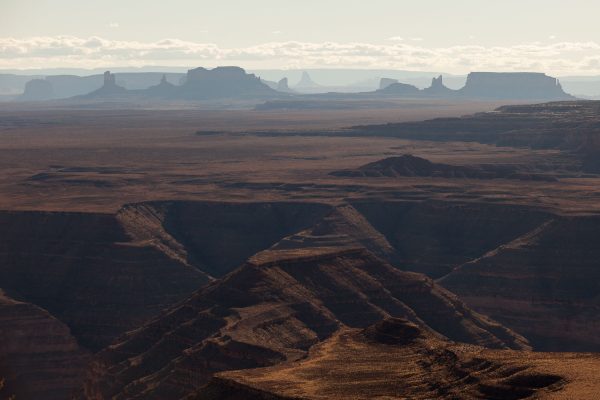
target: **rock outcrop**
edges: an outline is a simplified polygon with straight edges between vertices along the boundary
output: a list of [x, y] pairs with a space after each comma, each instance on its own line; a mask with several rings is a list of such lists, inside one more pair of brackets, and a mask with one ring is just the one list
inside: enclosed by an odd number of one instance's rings
[[202, 289], [185, 302], [142, 327], [125, 335], [120, 341], [97, 355], [86, 385], [87, 398], [181, 398], [201, 388], [218, 371], [268, 366], [305, 357], [311, 346], [331, 336], [340, 328], [346, 326], [364, 328], [388, 316], [407, 318], [437, 337], [501, 348], [529, 348], [525, 340], [502, 326], [468, 309], [455, 297], [422, 275], [399, 271], [363, 249], [313, 248], [309, 249], [271, 250], [259, 253], [230, 275]]
[[277, 82], [276, 90], [281, 92], [288, 93], [294, 92], [293, 91], [289, 86], [287, 77], [283, 77], [280, 81]]
[[321, 86], [315, 82], [313, 80], [307, 71], [303, 71], [301, 77], [300, 81], [294, 86], [294, 89], [301, 91], [306, 90], [312, 90], [320, 88]]
[[6, 399], [13, 395], [15, 399], [63, 400], [70, 397], [82, 383], [83, 373], [89, 357], [79, 346], [67, 327], [44, 310], [36, 306], [9, 298], [0, 291], [0, 375], [4, 388], [0, 387], [0, 397]]
[[472, 98], [511, 99], [542, 100], [563, 100], [574, 99], [571, 95], [566, 94], [563, 90], [557, 78], [550, 77], [542, 73], [503, 73], [481, 72], [473, 72], [468, 75], [465, 86], [460, 91], [461, 95]]
[[591, 366], [600, 366], [600, 356], [569, 360], [572, 371], [567, 371], [562, 367], [563, 359], [560, 355], [543, 356], [529, 353], [486, 350], [472, 346], [460, 346], [439, 338], [419, 326], [404, 319], [387, 318], [364, 330], [342, 329], [336, 335], [314, 347], [307, 358], [294, 363], [287, 363], [265, 368], [225, 372], [219, 373], [191, 399], [198, 400], [232, 399], [273, 400], [296, 399], [318, 400], [357, 399], [453, 399], [468, 400], [485, 398], [490, 400], [540, 398], [548, 394], [566, 399], [573, 395], [568, 385], [579, 386], [591, 385], [588, 394], [598, 389]]
[[184, 85], [178, 87], [173, 97], [178, 98], [192, 100], [220, 99], [233, 98], [263, 98], [276, 97], [277, 93], [253, 74], [249, 74], [241, 68], [237, 67], [219, 67], [212, 69], [207, 69], [200, 67], [188, 71]]
[[52, 83], [47, 80], [43, 79], [34, 79], [26, 83], [25, 87], [24, 92], [19, 98], [19, 100], [24, 101], [41, 101], [50, 100], [55, 97], [53, 88]]
[[101, 98], [122, 98], [130, 94], [127, 89], [117, 84], [115, 75], [110, 72], [111, 71], [106, 71], [103, 76], [103, 86], [100, 88], [86, 95], [81, 97], [89, 99]]
[[449, 97], [455, 95], [456, 91], [450, 89], [444, 85], [443, 80], [443, 76], [439, 75], [436, 79], [436, 77], [432, 78], [431, 86], [423, 90], [424, 93], [431, 96], [440, 97]]
[[403, 97], [446, 98], [463, 99], [512, 100], [545, 101], [572, 100], [574, 97], [564, 92], [557, 79], [538, 73], [499, 73], [473, 72], [469, 74], [465, 86], [459, 90], [452, 90], [445, 86], [441, 75], [432, 79], [431, 87], [421, 90], [414, 86], [389, 80], [382, 81], [379, 89], [374, 93], [383, 95]]
[[153, 97], [170, 97], [174, 95], [177, 89], [175, 85], [167, 81], [167, 77], [164, 73], [158, 85], [152, 86], [147, 89], [146, 93]]

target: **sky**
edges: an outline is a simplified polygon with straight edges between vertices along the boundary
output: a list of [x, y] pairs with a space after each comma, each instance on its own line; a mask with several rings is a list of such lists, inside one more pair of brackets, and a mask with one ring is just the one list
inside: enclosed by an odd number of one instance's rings
[[600, 75], [600, 0], [505, 0], [499, 1], [475, 0], [367, 0], [270, 0], [240, 1], [222, 0], [202, 1], [174, 0], [166, 1], [112, 0], [94, 1], [68, 0], [0, 0], [0, 69], [139, 67], [149, 65], [174, 66], [199, 66], [238, 65], [249, 69], [270, 68], [350, 68], [436, 71], [461, 74], [473, 71], [537, 71], [557, 75]]

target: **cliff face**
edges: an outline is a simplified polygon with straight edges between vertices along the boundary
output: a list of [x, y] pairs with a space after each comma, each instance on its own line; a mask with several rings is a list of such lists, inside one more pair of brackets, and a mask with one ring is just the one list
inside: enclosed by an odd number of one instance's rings
[[195, 69], [189, 70], [184, 84], [175, 91], [174, 97], [194, 100], [228, 98], [232, 97], [243, 98], [250, 98], [277, 97], [277, 92], [261, 82], [259, 78], [252, 74], [247, 74], [242, 68], [236, 67], [219, 67], [211, 70], [200, 67]]
[[272, 250], [260, 253], [235, 272], [201, 290], [184, 303], [127, 335], [97, 356], [86, 385], [87, 398], [178, 398], [191, 393], [205, 384], [216, 371], [268, 366], [303, 357], [312, 345], [330, 336], [342, 326], [365, 327], [387, 316], [401, 316], [432, 332], [436, 336], [496, 347], [528, 348], [523, 338], [467, 308], [452, 295], [421, 275], [399, 271], [362, 249], [313, 248], [289, 250]]
[[156, 202], [128, 205], [121, 210], [119, 217], [128, 232], [138, 240], [160, 245], [169, 242], [171, 247], [178, 246], [181, 259], [198, 269], [214, 277], [221, 277], [239, 267], [247, 258], [260, 251], [270, 247], [286, 236], [309, 227], [331, 211], [331, 206], [314, 203], [287, 203], [283, 202], [259, 203], [191, 202], [176, 201], [172, 202]]
[[64, 400], [81, 385], [84, 370], [89, 357], [79, 346], [67, 327], [44, 310], [34, 305], [17, 301], [0, 293], [0, 377], [4, 377], [5, 393], [0, 387], [0, 393], [13, 395], [18, 399]]
[[25, 86], [24, 92], [19, 98], [19, 100], [26, 101], [41, 101], [53, 99], [55, 97], [53, 88], [52, 83], [47, 80], [43, 79], [35, 79], [28, 82]]
[[600, 327], [600, 287], [597, 264], [600, 254], [597, 239], [600, 228], [600, 218], [596, 217], [556, 217], [542, 224], [519, 238], [488, 253], [482, 257], [461, 266], [441, 280], [441, 284], [455, 292], [471, 306], [504, 323], [529, 338], [536, 349], [550, 351], [600, 351], [600, 339], [597, 334]]
[[277, 203], [221, 203], [167, 202], [129, 205], [116, 215], [73, 213], [15, 212], [0, 212], [0, 287], [12, 295], [43, 307], [69, 326], [81, 344], [95, 351], [107, 345], [120, 334], [140, 324], [169, 306], [185, 298], [210, 280], [210, 275], [222, 276], [236, 268], [252, 255], [273, 245], [287, 235], [308, 227], [328, 212], [330, 207], [317, 204]]
[[83, 346], [95, 351], [109, 344], [115, 337], [161, 311], [165, 307], [181, 300], [208, 281], [206, 275], [165, 255], [152, 246], [132, 242], [114, 216], [98, 214], [29, 212], [2, 212], [0, 218], [0, 285], [10, 295], [41, 306], [70, 327], [73, 334]]
[[468, 204], [437, 202], [356, 202], [352, 205], [363, 215], [375, 229], [383, 234], [394, 250], [395, 255], [394, 264], [403, 269], [424, 273], [432, 277], [437, 278], [450, 272], [454, 267], [479, 257], [499, 246], [508, 242], [533, 229], [551, 217], [547, 214], [524, 207], [486, 204]]
[[126, 88], [121, 86], [116, 83], [116, 76], [108, 71], [106, 71], [103, 76], [103, 86], [96, 90], [81, 97], [90, 99], [99, 98], [120, 98], [128, 95], [129, 93]]
[[541, 73], [502, 73], [480, 72], [473, 72], [468, 75], [466, 84], [460, 91], [460, 95], [476, 98], [505, 99], [524, 99], [531, 100], [535, 99], [544, 100], [564, 100], [573, 99], [573, 97], [565, 93], [557, 79], [553, 78]]

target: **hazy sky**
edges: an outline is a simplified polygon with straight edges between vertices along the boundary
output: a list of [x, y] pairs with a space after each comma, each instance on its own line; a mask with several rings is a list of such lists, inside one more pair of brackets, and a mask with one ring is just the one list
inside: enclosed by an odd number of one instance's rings
[[250, 68], [330, 67], [383, 68], [444, 71], [462, 73], [474, 70], [537, 70], [557, 74], [600, 74], [600, 0], [505, 0], [501, 1], [467, 0], [442, 1], [422, 0], [319, 0], [192, 1], [180, 0], [162, 1], [114, 0], [94, 1], [68, 0], [0, 0], [0, 68], [81, 67], [138, 66], [148, 65], [207, 66], [238, 64]]

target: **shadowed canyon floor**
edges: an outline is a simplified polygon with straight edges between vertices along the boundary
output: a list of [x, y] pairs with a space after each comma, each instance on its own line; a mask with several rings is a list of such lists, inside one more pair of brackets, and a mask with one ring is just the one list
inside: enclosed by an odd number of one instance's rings
[[[483, 398], [589, 398], [598, 388], [593, 378], [600, 361], [592, 352], [600, 352], [600, 288], [597, 282], [600, 180], [593, 163], [596, 123], [595, 104], [568, 103], [540, 106], [516, 106], [470, 117], [422, 122], [418, 120], [491, 110], [496, 104], [441, 104], [385, 110], [310, 110], [289, 112], [164, 110], [134, 111], [4, 110], [0, 112], [0, 226], [0, 377], [5, 379], [0, 392], [23, 398], [153, 399]], [[384, 122], [393, 124], [347, 129], [343, 127]]]

